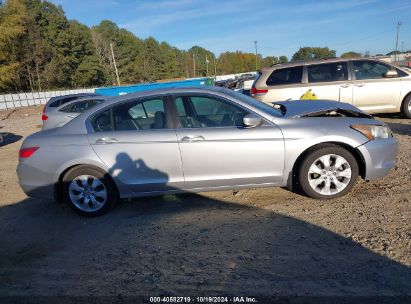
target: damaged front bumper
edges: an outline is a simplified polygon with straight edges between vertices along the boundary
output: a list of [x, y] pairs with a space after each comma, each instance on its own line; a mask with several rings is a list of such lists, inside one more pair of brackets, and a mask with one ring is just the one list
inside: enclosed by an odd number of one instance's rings
[[381, 178], [387, 175], [391, 169], [395, 166], [397, 153], [398, 149], [398, 141], [393, 137], [386, 139], [382, 139], [372, 140], [358, 147], [357, 148], [363, 156], [365, 162], [366, 168], [364, 180], [371, 180]]

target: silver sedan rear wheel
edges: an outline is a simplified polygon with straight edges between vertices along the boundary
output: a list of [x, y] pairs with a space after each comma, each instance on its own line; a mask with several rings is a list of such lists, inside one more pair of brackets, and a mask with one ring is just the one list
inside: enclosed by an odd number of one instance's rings
[[104, 184], [101, 180], [94, 176], [90, 175], [81, 175], [72, 180], [69, 186], [69, 195], [72, 202], [76, 207], [83, 211], [88, 212], [93, 212], [97, 211], [103, 207], [107, 201], [107, 190]]
[[351, 180], [352, 173], [350, 164], [348, 162], [344, 157], [333, 154], [327, 154], [318, 158], [313, 162], [308, 171], [308, 181], [313, 190], [322, 195], [331, 195], [338, 194], [346, 188]]
[[106, 212], [119, 201], [119, 194], [116, 186], [111, 177], [100, 169], [94, 167], [90, 167], [86, 165], [79, 165], [69, 170], [64, 176], [62, 182], [64, 193], [64, 199], [73, 210], [82, 215], [87, 216], [95, 216], [103, 214]]

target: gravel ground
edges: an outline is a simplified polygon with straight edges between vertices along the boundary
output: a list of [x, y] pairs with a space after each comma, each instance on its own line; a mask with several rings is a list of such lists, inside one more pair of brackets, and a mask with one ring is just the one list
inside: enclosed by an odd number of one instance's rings
[[300, 296], [403, 296], [411, 294], [411, 121], [393, 116], [381, 117], [393, 130], [400, 143], [397, 167], [388, 176], [380, 180], [369, 182], [359, 181], [350, 194], [342, 198], [329, 201], [312, 200], [281, 189], [257, 189], [174, 196], [154, 197], [126, 201], [106, 215], [98, 218], [83, 218], [76, 215], [66, 206], [50, 201], [27, 198], [18, 186], [15, 171], [18, 150], [23, 137], [39, 129], [41, 110], [38, 106], [0, 113], [0, 133], [7, 134], [0, 150], [0, 296], [105, 296], [124, 297], [134, 295], [154, 296], [163, 295], [189, 296], [200, 295]]

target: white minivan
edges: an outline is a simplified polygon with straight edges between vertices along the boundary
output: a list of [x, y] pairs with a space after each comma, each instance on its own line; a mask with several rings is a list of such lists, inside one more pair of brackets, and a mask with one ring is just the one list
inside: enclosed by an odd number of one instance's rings
[[304, 99], [307, 94], [315, 99], [329, 99], [349, 103], [369, 113], [393, 113], [402, 112], [405, 117], [411, 118], [411, 72], [404, 68], [400, 68], [378, 60], [365, 58], [351, 59], [336, 58], [299, 62], [292, 62], [285, 64], [278, 64], [262, 70], [259, 76], [254, 83], [250, 94], [258, 100], [268, 103], [280, 101]]

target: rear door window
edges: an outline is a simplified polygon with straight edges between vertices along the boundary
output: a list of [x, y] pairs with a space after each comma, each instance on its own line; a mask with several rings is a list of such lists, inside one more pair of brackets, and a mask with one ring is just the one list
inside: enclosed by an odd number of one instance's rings
[[134, 101], [125, 103], [114, 107], [113, 110], [114, 122], [115, 130], [137, 130], [158, 129], [162, 129], [166, 128], [166, 119], [164, 102], [162, 98], [156, 98], [143, 101]]
[[303, 68], [302, 66], [296, 66], [298, 67], [293, 67], [274, 70], [265, 83], [269, 86], [281, 85], [294, 84], [298, 84], [302, 82]]
[[346, 62], [338, 62], [334, 63], [328, 63], [324, 64], [312, 65], [307, 66], [308, 83], [312, 83], [324, 82], [343, 81], [348, 80], [348, 71]]

